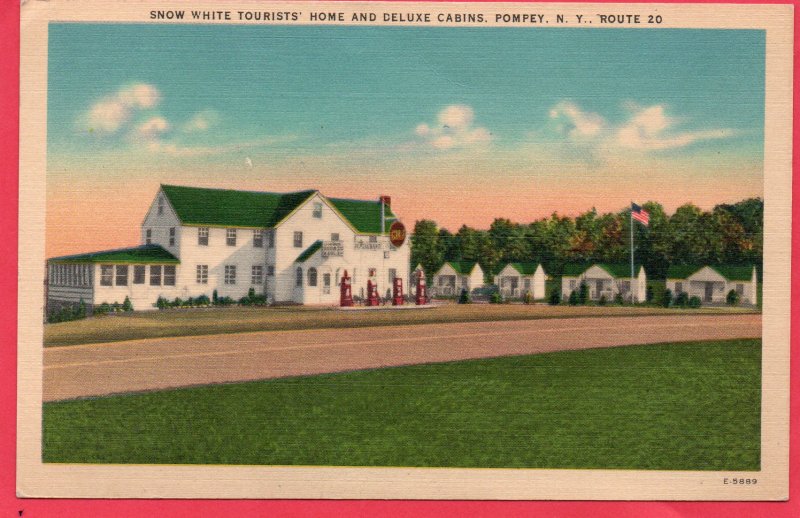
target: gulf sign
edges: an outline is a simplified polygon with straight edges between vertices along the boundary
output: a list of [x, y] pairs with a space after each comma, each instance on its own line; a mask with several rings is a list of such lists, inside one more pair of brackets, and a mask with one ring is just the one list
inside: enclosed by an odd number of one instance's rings
[[404, 244], [406, 237], [406, 230], [403, 224], [398, 221], [396, 221], [391, 224], [389, 231], [389, 236], [391, 244], [396, 247], [400, 247]]

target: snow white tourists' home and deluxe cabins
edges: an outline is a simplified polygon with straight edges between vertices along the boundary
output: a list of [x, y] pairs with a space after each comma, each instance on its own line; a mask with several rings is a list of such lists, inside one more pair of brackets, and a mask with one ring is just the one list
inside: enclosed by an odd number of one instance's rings
[[385, 296], [396, 276], [402, 279], [404, 287], [408, 287], [410, 254], [407, 240], [397, 247], [391, 243], [387, 231], [395, 219], [387, 196], [374, 201], [329, 198], [315, 190], [287, 193], [241, 191], [162, 185], [147, 213], [141, 227], [141, 246], [130, 248], [52, 258], [48, 260], [47, 311], [84, 301], [90, 311], [95, 304], [121, 302], [128, 297], [136, 310], [154, 309], [158, 297], [170, 299], [209, 296], [216, 290], [219, 296], [237, 299], [246, 296], [251, 288], [259, 295], [266, 295], [268, 301], [305, 304], [333, 304], [339, 301], [339, 281], [346, 269], [351, 278], [353, 295], [364, 297], [368, 279], [377, 284], [380, 296]]

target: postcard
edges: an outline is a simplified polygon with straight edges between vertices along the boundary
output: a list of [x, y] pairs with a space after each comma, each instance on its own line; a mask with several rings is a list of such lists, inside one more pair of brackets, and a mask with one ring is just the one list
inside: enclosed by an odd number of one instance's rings
[[18, 492], [21, 497], [100, 498], [546, 499], [551, 500], [785, 500], [788, 494], [793, 9], [785, 5], [725, 5], [346, 2], [58, 1], [24, 3], [21, 14]]

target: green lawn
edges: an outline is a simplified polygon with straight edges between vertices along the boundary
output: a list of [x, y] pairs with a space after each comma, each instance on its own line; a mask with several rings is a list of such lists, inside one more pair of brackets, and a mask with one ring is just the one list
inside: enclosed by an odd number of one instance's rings
[[[163, 337], [235, 333], [261, 331], [386, 326], [410, 324], [414, 325], [438, 323], [516, 320], [602, 316], [636, 316], [682, 314], [729, 314], [730, 310], [726, 308], [681, 309], [650, 306], [589, 306], [583, 307], [511, 304], [473, 304], [469, 305], [447, 304], [439, 307], [424, 309], [407, 309], [395, 311], [342, 311], [329, 307], [242, 307], [175, 309], [102, 316], [64, 323], [46, 324], [44, 330], [44, 346], [55, 346]], [[751, 311], [737, 308], [738, 313]]]
[[44, 404], [44, 462], [117, 463], [408, 466], [649, 469], [670, 470], [758, 470], [760, 465], [760, 340], [679, 343], [602, 349], [404, 367], [206, 387]]

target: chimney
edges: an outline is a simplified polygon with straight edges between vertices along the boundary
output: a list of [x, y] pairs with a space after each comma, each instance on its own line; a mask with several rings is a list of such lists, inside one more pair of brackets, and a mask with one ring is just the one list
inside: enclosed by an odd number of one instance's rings
[[391, 207], [391, 196], [381, 195], [379, 199], [379, 202], [383, 203], [386, 207]]

